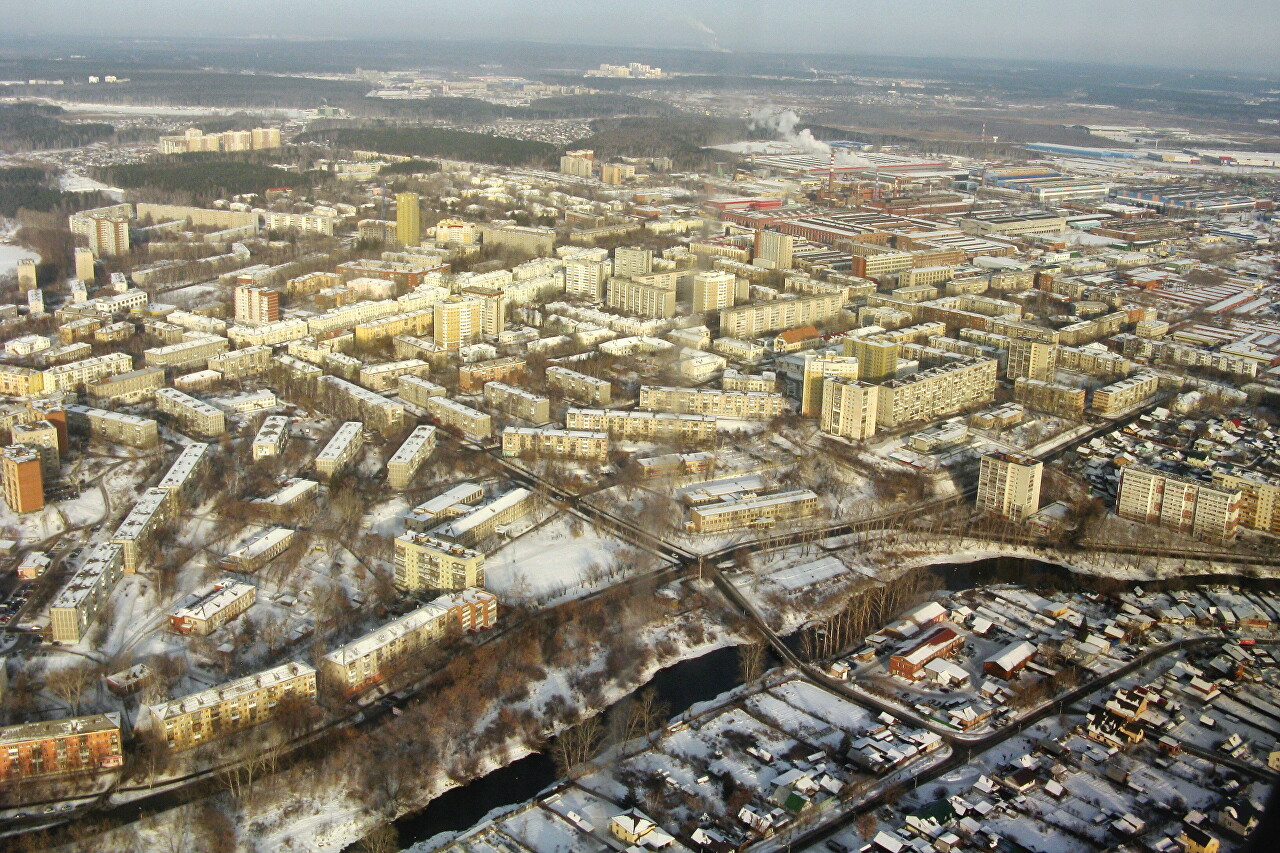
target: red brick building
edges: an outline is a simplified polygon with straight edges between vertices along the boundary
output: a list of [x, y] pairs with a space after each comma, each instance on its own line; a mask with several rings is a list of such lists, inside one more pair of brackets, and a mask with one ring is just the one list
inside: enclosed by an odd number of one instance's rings
[[0, 781], [16, 781], [79, 772], [94, 772], [119, 767], [122, 762], [120, 720], [118, 714], [98, 714], [90, 716], [21, 724], [0, 729]]
[[926, 664], [937, 658], [950, 656], [965, 643], [964, 637], [949, 628], [939, 628], [930, 634], [923, 640], [906, 652], [893, 655], [890, 659], [890, 673], [914, 680], [920, 677]]

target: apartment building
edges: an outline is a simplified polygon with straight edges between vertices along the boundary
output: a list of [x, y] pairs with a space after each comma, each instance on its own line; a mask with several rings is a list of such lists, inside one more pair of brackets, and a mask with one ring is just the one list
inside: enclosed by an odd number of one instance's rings
[[45, 506], [42, 456], [38, 448], [24, 445], [9, 445], [0, 452], [0, 486], [6, 503], [11, 511], [19, 514], [41, 510]]
[[717, 418], [711, 416], [641, 411], [623, 411], [571, 408], [566, 411], [566, 428], [576, 430], [607, 432], [613, 439], [703, 444], [715, 442]]
[[68, 425], [87, 434], [92, 438], [144, 449], [155, 447], [159, 442], [158, 425], [155, 420], [73, 404], [66, 408]]
[[648, 284], [625, 278], [612, 277], [608, 279], [606, 305], [609, 309], [634, 316], [664, 319], [676, 316], [676, 290]]
[[602, 462], [607, 460], [609, 447], [609, 435], [604, 432], [560, 429], [508, 427], [503, 431], [502, 438], [503, 455], [510, 458], [528, 455], [534, 458], [560, 458]]
[[745, 391], [729, 391], [714, 389], [649, 386], [641, 386], [638, 407], [644, 411], [702, 415], [738, 419], [768, 420], [781, 414], [787, 410], [786, 398], [780, 394]]
[[877, 427], [894, 429], [916, 421], [931, 421], [959, 413], [969, 408], [985, 405], [994, 400], [997, 377], [997, 361], [960, 356], [949, 363], [919, 371], [905, 378], [890, 380], [879, 386], [877, 408]]
[[317, 456], [315, 462], [316, 471], [324, 479], [330, 479], [339, 471], [354, 460], [364, 445], [364, 424], [358, 421], [347, 421], [341, 425]]
[[329, 236], [333, 236], [335, 224], [339, 221], [339, 217], [334, 215], [311, 213], [296, 213], [270, 212], [263, 213], [264, 223], [264, 228], [269, 231], [292, 231]]
[[44, 721], [30, 722], [0, 728], [0, 781], [13, 784], [69, 774], [91, 774], [120, 767], [124, 763], [119, 713], [111, 713]]
[[444, 386], [431, 382], [421, 377], [412, 375], [401, 375], [397, 381], [397, 392], [401, 400], [423, 409], [427, 408], [427, 402], [430, 398], [444, 396], [447, 392]]
[[280, 321], [256, 327], [243, 326], [239, 325], [228, 328], [226, 334], [229, 341], [239, 349], [253, 346], [273, 346], [305, 338], [311, 334], [308, 321], [299, 318], [280, 320]]
[[295, 519], [309, 514], [315, 503], [319, 490], [319, 483], [314, 480], [299, 478], [288, 479], [275, 493], [252, 500], [255, 505], [265, 510], [274, 520]]
[[484, 583], [485, 554], [457, 543], [422, 533], [408, 531], [395, 539], [394, 550], [394, 582], [397, 588], [407, 591], [426, 589], [461, 589], [469, 587], [482, 587]]
[[403, 403], [383, 396], [359, 385], [336, 376], [325, 375], [317, 378], [317, 392], [327, 409], [340, 417], [352, 417], [358, 419], [370, 429], [386, 434], [391, 434], [402, 428], [408, 416]]
[[487, 382], [509, 382], [523, 378], [526, 368], [526, 360], [516, 355], [461, 365], [458, 370], [459, 391], [463, 393], [479, 393]]
[[385, 299], [383, 300], [365, 300], [333, 308], [306, 320], [308, 334], [314, 336], [327, 336], [333, 333], [353, 328], [359, 324], [378, 320], [403, 311], [395, 300]]
[[290, 421], [288, 417], [276, 415], [265, 418], [256, 433], [251, 446], [251, 457], [254, 462], [264, 459], [277, 456], [282, 452], [288, 440]]
[[54, 598], [49, 607], [50, 621], [50, 635], [53, 642], [68, 645], [78, 644], [87, 633], [123, 575], [124, 562], [122, 545], [104, 542], [93, 549]]
[[85, 384], [85, 389], [88, 397], [96, 403], [103, 404], [132, 405], [153, 398], [156, 391], [165, 386], [165, 371], [160, 368], [149, 367], [98, 378]]
[[793, 235], [767, 230], [757, 230], [754, 235], [753, 246], [753, 264], [767, 269], [778, 270], [787, 270], [793, 266], [794, 244], [795, 239]]
[[614, 271], [613, 262], [607, 258], [607, 252], [600, 250], [603, 257], [587, 254], [572, 256], [565, 259], [564, 273], [566, 295], [598, 304], [604, 300], [606, 283]]
[[428, 648], [454, 632], [473, 631], [489, 628], [496, 624], [498, 614], [497, 597], [483, 589], [469, 588], [439, 598], [325, 655], [320, 663], [323, 681], [348, 696], [360, 693], [384, 681], [416, 653]]
[[1127, 465], [1122, 470], [1116, 504], [1116, 514], [1122, 518], [1165, 527], [1203, 539], [1225, 542], [1234, 539], [1240, 520], [1243, 493], [1238, 489], [1221, 487], [1185, 477], [1181, 477], [1138, 465]]
[[61, 391], [76, 391], [86, 384], [100, 378], [134, 370], [132, 357], [126, 353], [110, 353], [100, 356], [92, 357], [48, 368], [44, 371], [42, 389], [46, 393]]
[[1116, 416], [1147, 402], [1158, 392], [1159, 384], [1158, 376], [1150, 373], [1138, 373], [1093, 391], [1090, 409], [1095, 413], [1105, 417]]
[[823, 432], [855, 441], [864, 441], [875, 435], [879, 392], [877, 387], [858, 380], [840, 377], [829, 377], [824, 380], [819, 421], [819, 427]]
[[502, 382], [487, 382], [484, 386], [484, 399], [487, 406], [511, 416], [535, 424], [544, 424], [550, 422], [550, 399]]
[[421, 465], [429, 458], [436, 446], [436, 427], [428, 425], [420, 425], [413, 430], [389, 460], [387, 466], [388, 482], [392, 489], [401, 490], [407, 489]]
[[479, 442], [489, 441], [493, 437], [492, 418], [488, 413], [478, 411], [446, 397], [439, 396], [428, 397], [426, 407], [430, 416], [443, 428], [455, 430], [467, 439]]
[[57, 479], [60, 469], [61, 460], [59, 431], [55, 425], [47, 420], [42, 419], [23, 423], [15, 423], [10, 430], [13, 444], [35, 449], [40, 454], [42, 482], [51, 482]]
[[725, 337], [741, 339], [752, 339], [776, 332], [808, 325], [814, 325], [836, 318], [843, 308], [844, 300], [842, 294], [835, 293], [781, 299], [735, 306], [720, 311], [720, 334]]
[[1134, 365], [1128, 358], [1103, 348], [1059, 346], [1057, 352], [1057, 366], [1092, 376], [1127, 376], [1133, 372]]
[[128, 254], [130, 246], [128, 213], [101, 213], [97, 211], [86, 211], [69, 217], [71, 231], [87, 240], [89, 251], [96, 257], [120, 257]]
[[1280, 536], [1280, 483], [1257, 472], [1242, 470], [1236, 471], [1218, 470], [1213, 472], [1213, 486], [1226, 491], [1239, 491], [1242, 496], [1239, 522], [1241, 526]]
[[1038, 510], [1043, 466], [1038, 460], [1018, 454], [998, 452], [985, 455], [981, 458], [977, 499], [977, 507], [981, 510], [1017, 522], [1025, 521]]
[[307, 702], [314, 702], [316, 695], [316, 670], [307, 664], [290, 662], [285, 664], [178, 699], [152, 706], [150, 710], [154, 726], [164, 737], [169, 748], [176, 751], [188, 749], [272, 720], [280, 701], [292, 696]]
[[705, 271], [694, 274], [692, 284], [692, 312], [696, 314], [722, 310], [745, 300], [747, 293], [747, 283], [744, 279], [741, 283], [733, 273], [721, 271]]
[[143, 493], [117, 528], [110, 541], [121, 546], [125, 572], [135, 573], [148, 555], [158, 533], [169, 518], [174, 499], [168, 490], [153, 487]]
[[484, 488], [478, 484], [466, 482], [454, 485], [443, 493], [412, 509], [405, 517], [404, 522], [407, 530], [415, 532], [426, 532], [445, 521], [470, 513], [472, 507], [484, 500]]
[[224, 569], [248, 574], [256, 572], [265, 566], [273, 559], [284, 552], [291, 545], [295, 535], [294, 530], [283, 527], [272, 527], [259, 534], [242, 546], [225, 555], [219, 562]]
[[769, 528], [780, 522], [816, 516], [819, 509], [818, 495], [810, 490], [804, 489], [761, 495], [750, 493], [728, 496], [723, 500], [691, 507], [689, 521], [685, 524], [689, 531], [699, 533], [718, 533], [726, 531]]
[[170, 415], [175, 419], [183, 430], [207, 437], [216, 437], [226, 433], [225, 415], [223, 410], [173, 388], [162, 388], [155, 391], [156, 411]]
[[448, 522], [433, 532], [440, 537], [470, 547], [493, 535], [504, 533], [504, 528], [530, 515], [536, 507], [535, 495], [529, 489], [517, 488]]
[[401, 335], [419, 335], [433, 330], [435, 313], [433, 306], [394, 314], [375, 320], [358, 324], [354, 328], [355, 343], [358, 348], [366, 348], [374, 346], [380, 342]]
[[419, 194], [412, 192], [400, 192], [395, 195], [396, 207], [396, 237], [399, 244], [406, 247], [421, 245], [421, 211]]
[[40, 393], [43, 389], [44, 376], [42, 372], [30, 368], [6, 364], [2, 364], [0, 368], [0, 394], [7, 396], [23, 397]]
[[206, 363], [208, 369], [216, 370], [226, 378], [232, 379], [264, 373], [270, 369], [273, 362], [273, 351], [270, 346], [258, 345], [243, 348], [210, 357]]
[[585, 375], [563, 367], [553, 365], [546, 368], [545, 377], [548, 387], [559, 392], [566, 397], [580, 403], [591, 406], [606, 406], [610, 404], [612, 387], [609, 381]]
[[435, 303], [433, 307], [433, 340], [437, 347], [448, 350], [454, 350], [476, 343], [480, 338], [483, 326], [483, 301], [472, 297], [450, 296]]
[[1026, 378], [1046, 382], [1052, 380], [1057, 363], [1058, 347], [1045, 343], [1021, 340], [1011, 340], [1009, 345], [1006, 375], [1008, 379]]
[[176, 370], [206, 367], [209, 359], [226, 352], [230, 347], [229, 341], [224, 337], [194, 333], [188, 333], [188, 339], [182, 342], [144, 350], [143, 355], [144, 365], [151, 367], [167, 367]]
[[236, 323], [247, 326], [260, 326], [280, 321], [280, 293], [276, 289], [250, 285], [242, 285], [234, 288], [234, 319]]
[[256, 600], [256, 588], [249, 584], [225, 578], [201, 588], [194, 593], [196, 600], [190, 604], [179, 608], [170, 615], [169, 624], [170, 630], [185, 635], [207, 636], [249, 609]]
[[1086, 400], [1085, 389], [1072, 387], [1051, 382], [1018, 377], [1014, 383], [1013, 399], [1033, 409], [1064, 417], [1078, 419], [1083, 417]]
[[860, 362], [856, 357], [839, 355], [831, 352], [818, 353], [810, 352], [805, 354], [803, 378], [801, 391], [800, 414], [804, 417], [818, 417], [823, 409], [823, 396], [825, 388], [825, 381], [829, 378], [841, 378], [855, 380], [860, 379]]
[[427, 376], [431, 365], [419, 359], [402, 360], [365, 365], [360, 368], [358, 376], [359, 384], [372, 391], [381, 392], [397, 386], [399, 377], [408, 374]]
[[172, 503], [176, 506], [188, 502], [200, 486], [204, 485], [203, 476], [209, 464], [209, 444], [194, 443], [185, 446], [154, 488], [170, 493]]

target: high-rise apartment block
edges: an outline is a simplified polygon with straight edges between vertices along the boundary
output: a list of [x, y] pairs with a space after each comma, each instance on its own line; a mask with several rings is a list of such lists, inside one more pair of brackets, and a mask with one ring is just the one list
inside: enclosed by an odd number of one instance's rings
[[594, 162], [594, 154], [592, 150], [583, 149], [583, 150], [568, 151], [560, 158], [560, 172], [571, 176], [589, 178], [593, 176]]
[[775, 270], [786, 270], [791, 268], [793, 264], [794, 236], [773, 231], [759, 230], [755, 232], [754, 242], [753, 265]]
[[674, 317], [676, 313], [676, 289], [643, 283], [635, 280], [615, 276], [609, 279], [607, 290], [607, 307], [625, 313], [637, 316], [664, 319]]
[[0, 484], [6, 504], [15, 514], [38, 511], [44, 507], [44, 496], [41, 452], [38, 448], [21, 445], [9, 445], [0, 452]]
[[480, 299], [457, 296], [450, 296], [433, 304], [434, 314], [433, 336], [435, 344], [440, 348], [453, 350], [472, 344], [479, 340], [483, 326], [483, 303]]
[[16, 268], [19, 288], [21, 292], [29, 292], [34, 291], [38, 288], [37, 269], [37, 261], [33, 258], [23, 258], [18, 260]]
[[1239, 489], [1214, 485], [1132, 464], [1122, 468], [1115, 513], [1122, 518], [1161, 526], [1207, 540], [1230, 540], [1234, 538], [1240, 521], [1242, 494]]
[[77, 248], [74, 253], [75, 271], [75, 278], [91, 285], [95, 279], [95, 270], [94, 266], [95, 262], [94, 254], [91, 250], [84, 248]]
[[843, 356], [831, 352], [817, 353], [809, 352], [805, 355], [800, 414], [804, 417], [819, 417], [823, 409], [824, 384], [826, 379], [837, 377], [856, 380], [860, 377], [860, 365], [857, 357]]
[[629, 278], [650, 273], [653, 269], [653, 250], [636, 247], [618, 247], [614, 253], [614, 272], [616, 276]]
[[420, 199], [418, 193], [408, 192], [401, 192], [396, 195], [396, 233], [397, 241], [404, 247], [420, 246], [421, 242], [421, 222]]
[[1217, 470], [1213, 475], [1214, 485], [1226, 491], [1237, 490], [1241, 492], [1240, 526], [1280, 536], [1280, 483], [1258, 472], [1242, 470], [1238, 471]]
[[600, 258], [588, 256], [572, 256], [566, 259], [564, 271], [566, 294], [598, 304], [604, 300], [606, 283], [614, 271], [613, 262], [606, 257]]
[[1009, 343], [1006, 375], [1009, 380], [1024, 378], [1046, 382], [1052, 380], [1057, 360], [1057, 346], [1046, 343], [1014, 339]]
[[875, 386], [853, 379], [833, 377], [823, 379], [823, 389], [821, 401], [820, 429], [824, 432], [854, 441], [865, 441], [875, 434], [877, 416], [878, 390]]
[[697, 273], [693, 276], [692, 293], [692, 313], [705, 313], [731, 307], [746, 297], [745, 279], [741, 285], [733, 273], [722, 271], [706, 271]]
[[1038, 510], [1043, 464], [1033, 458], [1016, 454], [999, 452], [986, 455], [981, 460], [977, 498], [977, 508], [1010, 520], [1020, 522], [1025, 521]]
[[275, 289], [253, 286], [237, 286], [234, 292], [234, 316], [237, 323], [249, 326], [259, 326], [280, 321], [279, 299], [280, 295]]

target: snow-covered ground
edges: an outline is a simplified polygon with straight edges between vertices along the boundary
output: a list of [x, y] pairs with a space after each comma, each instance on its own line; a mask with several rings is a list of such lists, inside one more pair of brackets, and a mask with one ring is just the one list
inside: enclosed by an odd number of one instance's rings
[[649, 555], [637, 552], [618, 539], [601, 533], [574, 516], [562, 514], [550, 522], [510, 542], [489, 556], [486, 562], [486, 586], [506, 601], [550, 604], [587, 594], [604, 586], [616, 583], [631, 574], [655, 567], [656, 563]]

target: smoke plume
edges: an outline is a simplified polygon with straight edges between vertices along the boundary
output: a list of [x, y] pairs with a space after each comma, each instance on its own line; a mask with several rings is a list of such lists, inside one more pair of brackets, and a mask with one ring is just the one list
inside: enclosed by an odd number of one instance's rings
[[754, 129], [761, 129], [773, 132], [779, 139], [791, 143], [806, 152], [828, 157], [832, 151], [831, 146], [815, 138], [809, 129], [796, 130], [800, 120], [797, 114], [789, 109], [780, 111], [770, 107], [764, 107], [750, 114], [748, 118], [749, 125]]

